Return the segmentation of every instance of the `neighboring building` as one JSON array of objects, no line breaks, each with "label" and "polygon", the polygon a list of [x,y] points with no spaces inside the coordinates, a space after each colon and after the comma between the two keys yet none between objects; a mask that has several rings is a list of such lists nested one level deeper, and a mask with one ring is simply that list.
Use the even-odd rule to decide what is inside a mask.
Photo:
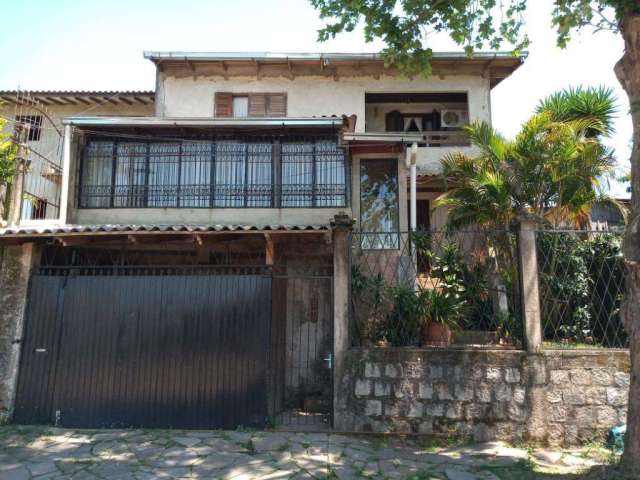
[{"label": "neighboring building", "polygon": [[598,202],[593,205],[590,212],[590,228],[593,230],[610,231],[608,230],[619,231],[624,230],[626,223],[625,210],[629,211],[631,207],[630,199],[627,198],[623,199],[616,199],[617,205],[610,202]]},{"label": "neighboring building", "polygon": [[[444,191],[439,162],[443,155],[457,150],[473,152],[461,130],[468,122],[491,119],[490,90],[519,67],[524,58],[505,54],[434,54],[432,78],[405,78],[373,54],[254,54],[151,52],[144,55],[156,64],[155,111],[128,116],[121,109],[66,116],[60,220],[6,229],[0,237],[0,243],[24,245],[8,248],[4,281],[13,276],[12,316],[3,321],[21,325],[21,305],[28,304],[20,373],[15,391],[15,417],[17,421],[75,426],[124,425],[202,427],[261,426],[270,418],[277,424],[329,422],[337,400],[333,387],[343,371],[344,350],[348,347],[349,231],[352,226],[366,233],[362,246],[372,250],[397,250],[400,232],[413,228],[436,229],[443,226],[444,213],[432,209],[432,201]],[[5,347],[14,351],[5,384],[9,386],[17,368],[16,347]],[[9,388],[0,397],[8,409],[13,405],[14,391]],[[25,282],[32,278],[27,301]]]},{"label": "neighboring building", "polygon": [[37,220],[57,220],[59,216],[59,206],[62,175],[63,118],[80,114],[131,116],[152,115],[154,110],[154,92],[144,91],[135,92],[97,91],[46,91],[2,90],[0,94],[0,117],[8,120],[4,133],[11,133],[16,122],[27,123],[30,127],[27,138],[27,145],[29,149],[29,169],[25,177],[24,188],[24,199],[22,204],[21,217],[22,221]]}]

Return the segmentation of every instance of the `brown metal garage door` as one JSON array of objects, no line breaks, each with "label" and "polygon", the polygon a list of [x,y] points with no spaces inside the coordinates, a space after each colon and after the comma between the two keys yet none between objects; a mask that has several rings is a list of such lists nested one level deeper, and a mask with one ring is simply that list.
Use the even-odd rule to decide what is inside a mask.
[{"label": "brown metal garage door", "polygon": [[137,267],[124,273],[122,268],[99,269],[74,276],[74,269],[48,270],[32,276],[16,401],[15,420],[19,423],[54,424],[71,427],[127,427],[234,428],[241,425],[259,427],[264,425],[267,415],[266,372],[271,311],[271,278],[263,275],[218,275],[173,267],[165,271]]}]

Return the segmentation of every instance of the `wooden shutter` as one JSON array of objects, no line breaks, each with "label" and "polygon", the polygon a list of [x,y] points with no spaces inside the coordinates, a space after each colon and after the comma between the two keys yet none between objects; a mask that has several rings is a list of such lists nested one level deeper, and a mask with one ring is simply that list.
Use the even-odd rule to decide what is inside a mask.
[{"label": "wooden shutter", "polygon": [[226,92],[215,92],[215,117],[232,117],[233,113],[232,109],[233,102],[233,98],[232,93]]},{"label": "wooden shutter", "polygon": [[261,93],[257,94],[249,94],[249,117],[262,117],[266,116],[266,103],[267,105],[266,95]]},{"label": "wooden shutter", "polygon": [[279,93],[277,94],[272,94],[268,95],[267,112],[267,117],[286,117],[286,108],[287,104],[286,102],[287,98],[285,93]]}]

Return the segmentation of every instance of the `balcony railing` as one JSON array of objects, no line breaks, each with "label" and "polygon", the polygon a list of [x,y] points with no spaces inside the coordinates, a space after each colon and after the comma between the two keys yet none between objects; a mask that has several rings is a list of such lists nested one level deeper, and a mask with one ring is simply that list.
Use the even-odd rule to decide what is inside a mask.
[{"label": "balcony railing", "polygon": [[468,146],[471,144],[468,136],[465,131],[431,131],[423,132],[426,143],[426,146],[433,147],[445,147]]},{"label": "balcony railing", "polygon": [[309,139],[292,141],[186,141],[167,142],[149,141],[88,141],[82,159],[79,198],[79,208],[305,208],[346,207],[348,192],[348,165],[345,152],[334,140]]}]

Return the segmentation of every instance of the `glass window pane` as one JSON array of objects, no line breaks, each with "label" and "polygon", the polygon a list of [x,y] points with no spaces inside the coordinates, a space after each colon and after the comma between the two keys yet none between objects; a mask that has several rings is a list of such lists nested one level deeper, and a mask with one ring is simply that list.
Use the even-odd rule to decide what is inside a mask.
[{"label": "glass window pane", "polygon": [[272,203],[272,145],[269,143],[250,143],[247,147],[247,206],[254,207],[270,207]]},{"label": "glass window pane", "polygon": [[316,142],[316,206],[321,207],[340,207],[345,206],[346,196],[345,163],[344,151],[338,147],[335,142],[327,141]]},{"label": "glass window pane", "polygon": [[150,143],[149,148],[148,199],[148,206],[158,208],[177,206],[178,177],[178,167],[180,160],[180,143]]},{"label": "glass window pane", "polygon": [[147,144],[136,142],[124,142],[117,145],[117,155],[116,172],[114,194],[114,207],[144,207],[146,184],[146,154]]},{"label": "glass window pane", "polygon": [[244,97],[233,96],[233,105],[232,109],[233,113],[233,117],[240,118],[248,117],[248,97],[244,96]]},{"label": "glass window pane", "polygon": [[80,203],[81,207],[90,208],[110,207],[110,199],[112,192],[112,178],[114,142],[106,141],[96,141],[88,144],[86,149],[82,167],[81,192],[81,198]]},{"label": "glass window pane", "polygon": [[213,148],[211,142],[184,142],[182,148],[181,174],[180,189],[180,207],[208,207],[210,195],[212,152]]},{"label": "glass window pane", "polygon": [[399,221],[397,159],[382,159],[380,160],[362,160],[360,168],[360,226],[363,233],[364,231],[362,248],[377,249],[398,248],[398,241]]},{"label": "glass window pane", "polygon": [[314,145],[311,143],[295,142],[297,143],[283,143],[281,164],[282,174],[281,182],[282,186],[282,207],[304,207],[313,205],[313,159]]},{"label": "glass window pane", "polygon": [[246,144],[241,144],[230,141],[221,141],[216,143],[215,182],[215,191],[214,206],[219,207],[244,207],[245,184]]}]

